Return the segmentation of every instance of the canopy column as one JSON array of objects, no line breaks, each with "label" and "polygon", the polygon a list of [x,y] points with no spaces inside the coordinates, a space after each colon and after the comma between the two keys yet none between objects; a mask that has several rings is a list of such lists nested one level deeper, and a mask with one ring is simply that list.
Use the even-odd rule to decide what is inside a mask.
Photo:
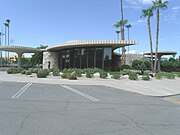
[{"label": "canopy column", "polygon": [[16,53],[18,54],[18,68],[21,68],[22,54],[24,53],[21,52]]},{"label": "canopy column", "polygon": [[161,63],[161,56],[163,55],[159,55],[157,56],[158,60],[158,71],[162,70],[160,69]]}]

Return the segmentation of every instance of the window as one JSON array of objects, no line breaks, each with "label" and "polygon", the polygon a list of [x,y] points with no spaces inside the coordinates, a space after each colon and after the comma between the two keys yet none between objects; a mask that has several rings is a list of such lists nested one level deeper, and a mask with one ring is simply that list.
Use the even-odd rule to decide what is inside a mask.
[{"label": "window", "polygon": [[103,48],[96,48],[96,67],[99,68],[103,68]]},{"label": "window", "polygon": [[82,49],[81,52],[81,68],[87,68],[87,49]]},{"label": "window", "polygon": [[94,60],[95,56],[94,58],[95,54],[95,49],[93,48],[89,48],[88,51],[88,68],[94,68],[95,67],[94,64]]},{"label": "window", "polygon": [[112,55],[112,48],[104,48],[104,69],[109,69],[110,70],[111,69]]},{"label": "window", "polygon": [[80,64],[81,66],[81,49],[75,49],[75,56],[74,54],[75,62],[75,68],[81,68]]}]

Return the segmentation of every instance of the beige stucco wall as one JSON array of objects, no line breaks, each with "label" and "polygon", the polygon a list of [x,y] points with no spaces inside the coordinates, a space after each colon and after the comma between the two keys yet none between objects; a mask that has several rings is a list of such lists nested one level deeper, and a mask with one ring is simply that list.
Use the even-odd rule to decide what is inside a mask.
[{"label": "beige stucco wall", "polygon": [[56,52],[43,52],[43,69],[48,69],[48,63],[50,60],[50,68],[57,67],[58,67],[58,53]]}]

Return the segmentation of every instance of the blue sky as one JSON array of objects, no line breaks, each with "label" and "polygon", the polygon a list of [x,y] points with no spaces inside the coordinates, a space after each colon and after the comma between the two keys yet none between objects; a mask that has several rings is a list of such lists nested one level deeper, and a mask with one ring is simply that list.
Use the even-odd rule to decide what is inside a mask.
[{"label": "blue sky", "polygon": [[[11,20],[10,27],[10,39],[12,45],[21,45],[25,46],[38,47],[40,44],[45,45],[51,45],[61,43],[70,40],[91,40],[116,39],[116,30],[113,26],[114,23],[120,20],[120,0],[0,0],[0,29],[4,28],[3,24],[4,20],[9,19]],[[179,29],[180,21],[180,0],[168,0],[169,4],[167,10],[161,11],[160,22],[160,27],[159,50],[173,51],[177,51],[180,56],[180,27]],[[124,18],[128,20],[132,27],[130,30],[130,39],[134,39],[139,41],[139,44],[130,48],[130,50],[134,50],[146,52],[150,50],[149,47],[149,40],[147,30],[147,23],[146,19],[140,18],[143,9],[145,9],[151,6],[152,0],[123,0],[124,8]],[[152,16],[152,24],[153,44],[155,49],[155,32],[156,28],[155,23],[155,13],[153,18]],[[127,36],[127,29],[126,31],[126,38]]]}]

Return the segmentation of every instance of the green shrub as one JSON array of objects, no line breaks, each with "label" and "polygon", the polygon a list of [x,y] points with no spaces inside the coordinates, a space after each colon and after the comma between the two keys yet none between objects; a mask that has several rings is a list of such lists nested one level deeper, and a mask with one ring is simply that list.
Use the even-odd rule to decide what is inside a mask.
[{"label": "green shrub", "polygon": [[111,78],[118,79],[121,77],[120,72],[116,72],[112,73],[113,77]]},{"label": "green shrub", "polygon": [[72,74],[70,73],[63,73],[61,76],[63,79],[67,78]]},{"label": "green shrub", "polygon": [[132,80],[138,80],[138,78],[137,73],[133,72],[130,72],[129,75],[129,79]]},{"label": "green shrub", "polygon": [[10,74],[14,73],[13,72],[13,70],[14,69],[11,68],[7,69],[7,73]]},{"label": "green shrub", "polygon": [[133,60],[132,64],[132,68],[138,70],[140,69],[140,64],[141,66],[142,61],[138,60]]},{"label": "green shrub", "polygon": [[180,72],[177,72],[176,75],[178,77],[180,77]]},{"label": "green shrub", "polygon": [[162,79],[163,75],[161,72],[159,72],[155,74],[156,79]]},{"label": "green shrub", "polygon": [[22,73],[20,72],[24,69],[20,68],[12,68],[12,73],[15,74]]},{"label": "green shrub", "polygon": [[146,74],[142,76],[142,80],[148,81],[149,79],[150,81],[150,76],[147,74]]},{"label": "green shrub", "polygon": [[93,75],[94,74],[98,72],[103,71],[102,69],[94,68],[89,68],[85,70],[85,73],[89,72],[89,73]]},{"label": "green shrub", "polygon": [[75,71],[75,75],[78,77],[82,77],[82,73],[86,72],[85,71],[80,69],[76,69]]},{"label": "green shrub", "polygon": [[142,63],[144,63],[147,69],[151,69],[151,62],[147,60],[146,60]]},{"label": "green shrub", "polygon": [[120,72],[110,72],[110,75],[112,75],[112,78],[117,79],[119,79],[121,76]]},{"label": "green shrub", "polygon": [[62,73],[71,73],[75,71],[77,69],[73,68],[68,68],[70,69],[63,69]]},{"label": "green shrub", "polygon": [[130,69],[132,68],[128,65],[121,65],[120,68],[120,70],[129,69]]},{"label": "green shrub", "polygon": [[174,70],[174,68],[173,63],[175,62],[171,61],[166,61],[168,60],[164,61],[161,63],[161,67],[162,71],[169,72],[175,71]]},{"label": "green shrub", "polygon": [[165,78],[170,79],[175,79],[175,74],[173,73],[165,73],[164,76]]},{"label": "green shrub", "polygon": [[49,69],[41,69],[47,74],[45,75],[49,75],[50,72]]},{"label": "green shrub", "polygon": [[108,74],[106,73],[108,72],[102,71],[100,73],[100,78],[104,78],[103,79],[107,78]]},{"label": "green shrub", "polygon": [[92,78],[93,76],[94,75],[90,72],[86,72],[86,77],[88,78]]},{"label": "green shrub", "polygon": [[125,69],[120,73],[123,75],[129,75],[129,74],[131,71],[127,69]]},{"label": "green shrub", "polygon": [[33,73],[29,70],[26,70],[25,73],[27,75],[31,75]]},{"label": "green shrub", "polygon": [[47,75],[47,70],[45,69],[40,69],[37,74],[37,77],[40,78],[46,78],[49,73]]},{"label": "green shrub", "polygon": [[38,70],[38,68],[33,68],[31,72],[34,73],[38,73],[39,68]]},{"label": "green shrub", "polygon": [[143,63],[141,63],[140,68],[141,72],[144,73],[144,72],[147,68],[145,64]]},{"label": "green shrub", "polygon": [[75,74],[73,73],[69,75],[68,78],[70,80],[77,80],[77,78]]},{"label": "green shrub", "polygon": [[26,72],[26,70],[22,70],[21,73],[21,74],[25,74]]},{"label": "green shrub", "polygon": [[59,72],[60,72],[58,68],[53,68],[52,73],[53,71],[52,75],[53,73],[53,76],[59,76]]}]

